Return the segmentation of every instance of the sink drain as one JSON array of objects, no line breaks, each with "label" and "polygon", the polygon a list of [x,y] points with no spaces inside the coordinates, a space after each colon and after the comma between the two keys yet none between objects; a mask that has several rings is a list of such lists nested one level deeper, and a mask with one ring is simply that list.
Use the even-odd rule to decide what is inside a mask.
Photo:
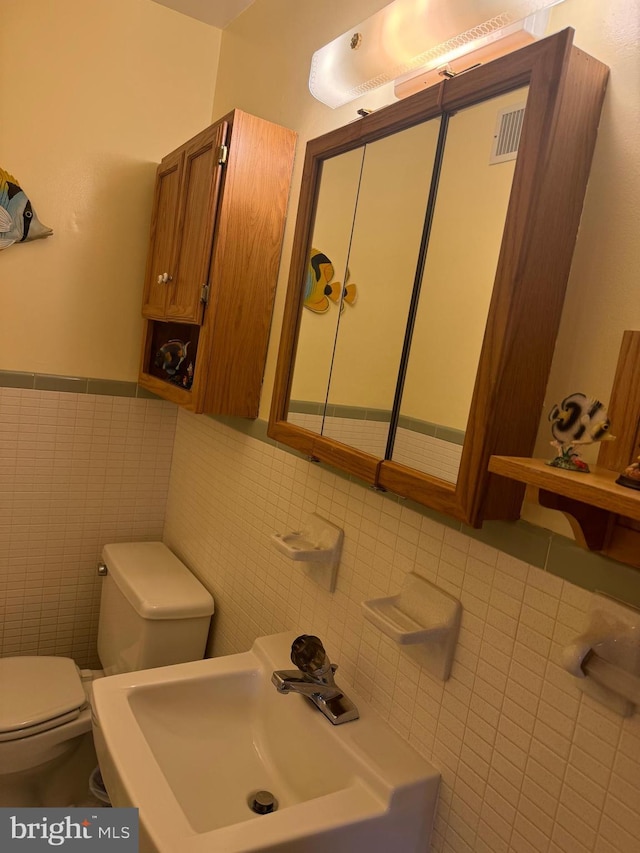
[{"label": "sink drain", "polygon": [[277,808],[277,802],[272,792],[261,790],[249,795],[248,802],[249,806],[256,814],[267,814],[276,810]]}]

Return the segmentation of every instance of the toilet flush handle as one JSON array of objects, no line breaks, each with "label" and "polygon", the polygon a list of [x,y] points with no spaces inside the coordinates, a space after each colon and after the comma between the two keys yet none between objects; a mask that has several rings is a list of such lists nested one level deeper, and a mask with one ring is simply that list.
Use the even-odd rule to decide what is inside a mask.
[{"label": "toilet flush handle", "polygon": [[107,565],[103,562],[99,562],[97,568],[97,572],[99,576],[106,576],[108,573],[108,569]]}]

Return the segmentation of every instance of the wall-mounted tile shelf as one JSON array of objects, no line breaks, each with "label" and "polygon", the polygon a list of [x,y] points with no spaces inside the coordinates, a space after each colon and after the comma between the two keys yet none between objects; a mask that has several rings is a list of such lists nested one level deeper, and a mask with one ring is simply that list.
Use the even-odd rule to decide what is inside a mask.
[{"label": "wall-mounted tile shelf", "polygon": [[383,633],[406,651],[435,677],[444,680],[449,678],[457,641],[462,607],[459,601],[418,574],[408,572],[401,592],[397,595],[362,602],[363,616]]}]

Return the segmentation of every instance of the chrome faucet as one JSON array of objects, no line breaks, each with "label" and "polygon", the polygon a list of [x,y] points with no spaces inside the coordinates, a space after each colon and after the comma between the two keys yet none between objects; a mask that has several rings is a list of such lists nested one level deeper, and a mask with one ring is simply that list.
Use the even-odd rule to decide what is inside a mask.
[{"label": "chrome faucet", "polygon": [[300,693],[308,699],[335,725],[354,720],[360,716],[355,704],[335,685],[334,676],[337,666],[331,663],[319,638],[312,635],[301,635],[294,640],[291,650],[291,660],[299,669],[275,671],[272,676],[272,682],[280,693]]}]

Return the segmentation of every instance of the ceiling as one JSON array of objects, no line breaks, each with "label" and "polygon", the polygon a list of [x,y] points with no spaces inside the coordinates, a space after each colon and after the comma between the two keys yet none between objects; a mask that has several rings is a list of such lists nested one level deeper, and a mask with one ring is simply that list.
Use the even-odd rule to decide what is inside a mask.
[{"label": "ceiling", "polygon": [[246,8],[252,4],[255,0],[153,0],[156,2],[215,27],[223,29]]}]

